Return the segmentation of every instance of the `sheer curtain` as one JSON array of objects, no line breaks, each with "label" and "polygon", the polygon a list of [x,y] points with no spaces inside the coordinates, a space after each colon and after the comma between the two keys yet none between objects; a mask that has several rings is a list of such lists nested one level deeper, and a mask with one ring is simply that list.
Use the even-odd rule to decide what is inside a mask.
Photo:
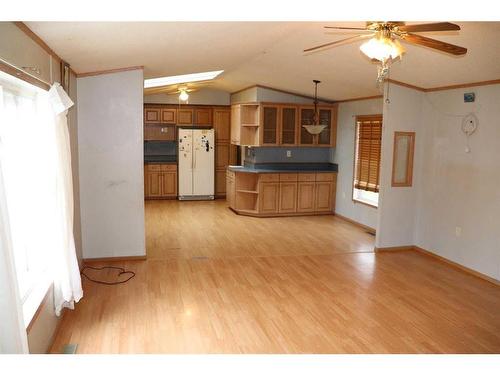
[{"label": "sheer curtain", "polygon": [[67,119],[67,109],[73,104],[59,84],[54,84],[49,92],[34,87],[2,73],[0,77],[0,87],[3,94],[0,98],[0,160],[5,188],[5,199],[8,213],[5,217],[9,222],[15,268],[24,318],[24,324],[28,324],[51,284],[54,286],[54,299],[55,313],[59,316],[63,307],[71,308],[83,295],[73,236],[73,196],[70,147]]}]

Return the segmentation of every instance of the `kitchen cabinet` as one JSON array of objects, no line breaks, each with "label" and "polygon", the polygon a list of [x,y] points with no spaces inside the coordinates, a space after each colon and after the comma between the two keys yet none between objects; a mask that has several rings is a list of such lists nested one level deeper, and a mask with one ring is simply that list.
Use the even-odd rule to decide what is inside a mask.
[{"label": "kitchen cabinet", "polygon": [[215,131],[216,142],[225,143],[229,143],[230,139],[231,111],[228,109],[220,109],[216,108],[213,112],[213,123]]},{"label": "kitchen cabinet", "polygon": [[302,125],[314,125],[314,107],[300,107],[300,118],[299,123],[300,133],[299,131],[300,136],[299,145],[314,145],[314,136],[307,131]]},{"label": "kitchen cabinet", "polygon": [[161,110],[160,108],[150,107],[145,107],[144,110],[144,123],[160,123],[161,121]]},{"label": "kitchen cabinet", "polygon": [[283,216],[329,214],[333,214],[335,206],[336,178],[336,172],[321,172],[316,173],[310,172],[265,173],[238,171],[237,169],[229,169],[226,175],[227,199],[230,207],[239,214],[254,216]]},{"label": "kitchen cabinet", "polygon": [[245,104],[236,104],[232,106],[231,119],[231,143],[243,146],[259,146],[261,142],[260,137],[260,107],[259,103],[247,103]]},{"label": "kitchen cabinet", "polygon": [[177,196],[177,166],[174,164],[161,164],[145,164],[144,171],[144,183],[145,199],[151,199],[174,198]]},{"label": "kitchen cabinet", "polygon": [[277,145],[278,141],[279,106],[275,105],[262,105],[261,109],[261,113],[262,117],[261,122],[262,130],[260,134],[261,136],[260,145]]},{"label": "kitchen cabinet", "polygon": [[229,144],[220,143],[216,145],[215,154],[216,152],[215,159],[215,168],[221,170],[225,170],[225,169],[229,164]]},{"label": "kitchen cabinet", "polygon": [[226,169],[232,159],[231,154],[234,149],[230,144],[231,109],[227,108],[213,108],[213,125],[215,130],[216,146],[215,150],[216,154],[215,161],[216,166],[215,177],[215,195],[218,197],[222,197],[226,195]]},{"label": "kitchen cabinet", "polygon": [[174,108],[161,108],[161,123],[170,124],[174,124],[175,126],[177,119],[177,110]]},{"label": "kitchen cabinet", "polygon": [[215,173],[215,195],[218,196],[222,196],[226,195],[226,184],[227,186],[226,179],[226,171],[224,170],[216,170]]},{"label": "kitchen cabinet", "polygon": [[280,119],[280,135],[279,144],[292,146],[298,144],[297,133],[298,124],[297,107],[291,106],[281,106],[280,111],[281,114]]},{"label": "kitchen cabinet", "polygon": [[300,137],[299,144],[304,145],[324,147],[336,147],[337,110],[337,105],[327,107],[323,106],[318,106],[319,123],[327,126],[319,135],[312,135],[301,125],[314,125],[314,107],[301,107],[299,124],[300,130]]},{"label": "kitchen cabinet", "polygon": [[279,207],[279,192],[280,184],[276,182],[267,182],[263,183],[259,183],[259,213],[266,214],[271,214],[278,213]]},{"label": "kitchen cabinet", "polygon": [[212,108],[195,108],[194,111],[194,125],[197,125],[208,126],[212,125]]},{"label": "kitchen cabinet", "polygon": [[177,125],[193,125],[194,123],[193,118],[194,116],[193,109],[188,109],[184,108],[182,109],[178,109],[177,112]]}]

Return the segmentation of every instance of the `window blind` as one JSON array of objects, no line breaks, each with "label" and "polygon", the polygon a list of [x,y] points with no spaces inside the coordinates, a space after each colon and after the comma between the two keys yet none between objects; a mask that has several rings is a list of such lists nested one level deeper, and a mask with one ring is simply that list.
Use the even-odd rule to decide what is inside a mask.
[{"label": "window blind", "polygon": [[380,165],[381,149],[382,127],[382,115],[374,115],[372,116],[360,116],[356,117],[356,147],[355,162],[354,185],[356,189],[378,192],[379,190]]}]

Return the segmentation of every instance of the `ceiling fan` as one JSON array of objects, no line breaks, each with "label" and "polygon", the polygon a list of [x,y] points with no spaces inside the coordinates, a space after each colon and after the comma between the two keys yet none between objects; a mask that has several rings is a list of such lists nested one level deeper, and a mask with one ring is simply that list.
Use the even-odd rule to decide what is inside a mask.
[{"label": "ceiling fan", "polygon": [[419,35],[412,33],[417,32],[456,31],[460,30],[460,26],[447,22],[407,25],[403,22],[367,22],[365,27],[347,27],[325,26],[326,29],[345,30],[352,30],[363,34],[305,49],[303,53],[309,53],[331,48],[346,43],[358,41],[367,38],[372,38],[361,45],[360,50],[373,61],[381,64],[377,81],[382,82],[388,73],[390,63],[403,55],[405,50],[399,41],[420,45],[434,49],[454,55],[463,55],[467,53],[466,48]]}]

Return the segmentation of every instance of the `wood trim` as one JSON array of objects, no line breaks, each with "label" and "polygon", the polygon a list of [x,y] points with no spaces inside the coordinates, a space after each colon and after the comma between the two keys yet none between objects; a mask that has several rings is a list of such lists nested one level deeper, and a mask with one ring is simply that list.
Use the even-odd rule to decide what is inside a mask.
[{"label": "wood trim", "polygon": [[489,85],[500,84],[500,79],[494,79],[496,80],[491,80],[483,81],[468,83],[452,85],[446,86],[436,87],[424,89],[425,92],[432,92],[436,91],[449,90],[461,88],[465,88],[472,87]]},{"label": "wood trim", "polygon": [[360,97],[348,99],[336,101],[335,103],[339,103],[339,104],[348,102],[365,100],[376,99],[383,99],[383,95],[376,95],[372,96]]},{"label": "wood trim", "polygon": [[417,246],[413,246],[413,250],[422,254],[433,258],[437,260],[447,264],[461,271],[489,282],[494,284],[500,287],[500,281],[484,274],[462,265],[458,263],[448,259],[436,254],[435,253]]},{"label": "wood trim", "polygon": [[[413,171],[414,150],[415,146],[415,132],[396,131],[394,132],[393,147],[393,155],[392,168],[391,183],[391,187],[412,187]],[[406,173],[406,177],[405,182],[401,183],[394,180],[395,174],[396,148],[396,140],[398,136],[407,136],[411,137],[411,144],[410,142],[407,158]]]},{"label": "wood trim", "polygon": [[126,71],[136,70],[140,70],[144,69],[144,66],[132,66],[130,67],[125,67],[113,69],[98,71],[89,72],[81,73],[76,74],[77,78],[107,74],[116,73]]},{"label": "wood trim", "polygon": [[406,245],[408,246],[404,246],[384,247],[376,247],[375,246],[374,251],[378,253],[386,252],[390,252],[409,251],[414,250],[414,246],[412,245]]},{"label": "wood trim", "polygon": [[418,86],[413,85],[403,82],[392,79],[386,79],[387,82],[395,84],[401,86],[413,89],[419,91],[425,92],[427,90],[423,88]]},{"label": "wood trim", "polygon": [[348,222],[361,228],[367,231],[372,234],[376,234],[376,229],[373,228],[369,226],[363,224],[347,217],[339,214],[335,212],[335,216],[336,216],[342,220]]},{"label": "wood trim", "polygon": [[41,38],[36,34],[23,22],[15,21],[16,22],[12,22],[29,37],[54,58],[60,61],[62,60]]},{"label": "wood trim", "polygon": [[114,257],[93,258],[90,258],[82,259],[84,266],[86,263],[101,262],[105,262],[126,261],[133,261],[146,260],[148,256],[144,255],[141,255],[143,256],[134,256]]},{"label": "wood trim", "polygon": [[22,70],[15,67],[0,60],[0,70],[10,75],[29,83],[38,87],[45,90],[50,90],[50,85],[26,73]]}]

